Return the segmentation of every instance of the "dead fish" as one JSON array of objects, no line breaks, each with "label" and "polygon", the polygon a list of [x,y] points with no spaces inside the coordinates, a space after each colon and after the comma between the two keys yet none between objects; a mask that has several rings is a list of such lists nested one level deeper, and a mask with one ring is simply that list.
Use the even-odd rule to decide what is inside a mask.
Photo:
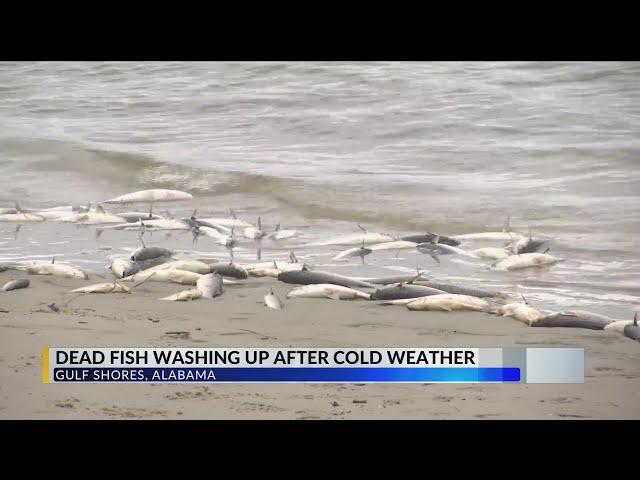
[{"label": "dead fish", "polygon": [[565,260],[545,253],[524,253],[526,254],[510,255],[497,263],[492,267],[496,270],[501,271],[510,271],[533,267],[541,267],[547,265],[552,265]]},{"label": "dead fish", "polygon": [[132,262],[128,259],[124,258],[115,258],[109,267],[113,274],[118,278],[123,278],[132,275],[136,273],[140,270],[140,266]]},{"label": "dead fish", "polygon": [[115,224],[126,223],[125,219],[116,215],[106,212],[102,206],[98,206],[95,211],[91,211],[77,215],[75,218],[76,223],[87,225],[92,225]]},{"label": "dead fish", "polygon": [[277,263],[273,260],[273,268],[257,268],[248,270],[249,275],[256,277],[267,277],[278,278],[278,276],[282,271],[277,267]]},{"label": "dead fish", "polygon": [[504,305],[497,309],[496,314],[504,316],[511,317],[524,323],[530,326],[538,320],[542,315],[538,310],[525,303],[510,303]]},{"label": "dead fish", "polygon": [[119,196],[102,202],[103,203],[124,203],[147,202],[161,202],[174,201],[189,200],[194,199],[192,195],[183,191],[162,189],[152,189],[150,190],[138,191]]},{"label": "dead fish", "polygon": [[277,275],[278,280],[286,283],[307,285],[312,284],[325,284],[340,285],[350,287],[376,288],[374,284],[333,273],[321,271],[310,271],[304,267],[300,270],[296,271],[282,271]]},{"label": "dead fish", "polygon": [[209,273],[201,276],[196,283],[197,289],[202,293],[202,297],[212,299],[219,296],[223,293],[223,279],[221,275],[214,273]]},{"label": "dead fish", "polygon": [[482,240],[505,241],[519,240],[525,238],[524,235],[510,231],[510,216],[507,216],[505,223],[501,232],[481,232],[458,235],[450,237],[458,241],[471,240]]},{"label": "dead fish", "polygon": [[279,223],[276,225],[275,231],[267,235],[267,238],[274,240],[282,240],[294,237],[298,231],[294,230],[282,230]]},{"label": "dead fish", "polygon": [[397,240],[395,241],[378,243],[371,245],[368,247],[371,251],[392,250],[396,250],[411,249],[416,248],[418,244],[414,242],[403,240]]},{"label": "dead fish", "polygon": [[555,327],[578,328],[601,330],[611,323],[615,321],[614,319],[601,315],[585,311],[564,311],[560,312],[555,312],[541,317],[530,325],[533,327]]},{"label": "dead fish", "polygon": [[50,264],[42,264],[22,265],[15,268],[18,270],[24,271],[29,274],[42,275],[49,275],[74,278],[88,280],[88,274],[77,268],[69,265],[55,264],[55,258],[54,256]]},{"label": "dead fish", "polygon": [[160,299],[160,300],[175,301],[190,301],[202,297],[202,292],[197,289],[192,289],[188,290],[185,290],[169,296]]},{"label": "dead fish", "polygon": [[420,244],[425,243],[435,243],[437,240],[437,243],[449,245],[454,246],[459,246],[460,242],[456,240],[446,236],[428,232],[425,234],[421,234],[409,235],[401,237],[401,241],[402,240],[413,242]]},{"label": "dead fish", "polygon": [[400,275],[385,277],[354,277],[355,279],[373,284],[380,285],[386,285],[402,283],[413,282],[418,282],[419,278],[415,273],[408,275]]},{"label": "dead fish", "polygon": [[195,273],[202,274],[210,273],[210,269],[208,264],[195,260],[175,260],[158,265],[149,269],[155,271],[159,270],[172,269],[188,271]]},{"label": "dead fish", "polygon": [[345,286],[326,284],[313,284],[311,285],[304,285],[293,289],[285,296],[288,298],[328,298],[336,300],[351,300],[360,299],[369,300],[371,295]]},{"label": "dead fish", "polygon": [[72,290],[72,293],[131,293],[131,289],[128,287],[120,284],[116,282],[110,283],[100,283],[82,287]]},{"label": "dead fish", "polygon": [[474,288],[441,282],[429,279],[424,280],[418,279],[413,283],[420,285],[427,286],[447,293],[465,295],[483,298],[484,297],[499,297],[504,295],[500,292]]},{"label": "dead fish", "polygon": [[368,243],[376,243],[389,242],[395,240],[392,236],[380,233],[368,232],[360,226],[357,226],[365,233],[361,234],[356,234],[343,236],[306,244],[307,247],[338,245],[356,245],[360,244],[364,241]]},{"label": "dead fish", "polygon": [[640,341],[640,326],[638,323],[639,315],[637,311],[634,316],[634,320],[632,325],[628,325],[624,327],[624,331],[623,332],[625,336],[634,340]]},{"label": "dead fish", "polygon": [[244,231],[244,236],[249,239],[256,240],[262,238],[267,234],[262,229],[261,223],[261,219],[262,218],[258,217],[257,226],[251,226],[247,227]]},{"label": "dead fish", "polygon": [[235,278],[240,279],[248,279],[248,273],[246,269],[242,266],[238,264],[232,263],[224,263],[220,262],[218,263],[213,263],[209,264],[209,272],[213,273],[217,273],[221,275]]},{"label": "dead fish", "polygon": [[445,293],[444,291],[427,286],[404,283],[399,283],[401,284],[389,285],[376,289],[371,298],[375,300],[391,300],[423,297],[433,295],[437,295]]},{"label": "dead fish", "polygon": [[132,276],[126,277],[121,280],[126,281],[132,281],[137,282],[149,279],[150,280],[156,282],[170,282],[179,283],[185,285],[196,285],[197,281],[203,276],[193,272],[174,269],[152,270],[151,269],[139,272]]},{"label": "dead fish", "polygon": [[14,213],[8,213],[0,214],[0,222],[16,222],[20,223],[25,222],[41,222],[45,220],[43,216],[33,213],[29,213],[22,209],[16,201]]},{"label": "dead fish", "polygon": [[481,298],[463,295],[449,294],[442,294],[419,298],[407,304],[406,307],[410,310],[447,311],[445,312],[456,311],[488,311],[490,304]]},{"label": "dead fish", "polygon": [[335,256],[332,260],[338,260],[346,258],[357,257],[361,257],[361,258],[364,265],[364,257],[370,254],[373,250],[365,247],[365,244],[363,240],[361,247],[353,248],[344,251]]},{"label": "dead fish", "polygon": [[159,258],[168,258],[172,256],[173,252],[168,249],[160,247],[140,247],[133,252],[130,258],[132,262],[142,262],[152,260]]},{"label": "dead fish", "polygon": [[264,296],[264,304],[268,307],[273,309],[280,310],[284,307],[283,306],[279,298],[274,294],[272,288],[270,292],[270,293]]},{"label": "dead fish", "polygon": [[7,292],[13,290],[25,288],[29,287],[30,283],[28,279],[16,279],[18,280],[13,280],[8,282],[2,287],[2,291]]}]

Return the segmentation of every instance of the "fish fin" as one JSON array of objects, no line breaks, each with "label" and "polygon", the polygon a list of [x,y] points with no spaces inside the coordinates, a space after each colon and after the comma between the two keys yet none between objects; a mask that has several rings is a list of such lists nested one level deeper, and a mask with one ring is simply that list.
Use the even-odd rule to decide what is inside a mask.
[{"label": "fish fin", "polygon": [[257,226],[258,230],[262,230],[261,221],[261,217],[259,216],[257,220]]},{"label": "fish fin", "polygon": [[101,205],[99,205],[96,207],[96,211],[100,213],[104,214],[106,213],[104,209]]},{"label": "fish fin", "polygon": [[416,266],[417,276],[415,280],[427,280],[428,278],[427,274],[417,265]]},{"label": "fish fin", "polygon": [[298,263],[298,260],[293,250],[290,250],[289,259],[290,259],[290,263]]},{"label": "fish fin", "polygon": [[510,240],[509,245],[511,250],[514,255],[518,255],[517,241],[516,241],[511,233],[511,232],[506,231],[504,232],[508,233]]},{"label": "fish fin", "polygon": [[634,326],[638,326],[639,314],[639,312],[636,312],[634,316],[634,318],[633,322]]},{"label": "fish fin", "polygon": [[24,213],[24,211],[18,203],[19,202],[15,201],[15,208],[17,213]]},{"label": "fish fin", "polygon": [[237,215],[236,214],[232,208],[229,208],[229,213],[232,219],[236,220],[237,219]]},{"label": "fish fin", "polygon": [[280,229],[280,223],[278,223],[275,228],[275,230],[277,233]]},{"label": "fish fin", "polygon": [[525,304],[525,305],[529,305],[529,303],[525,297],[523,297],[525,296],[521,294],[520,296],[521,296]]},{"label": "fish fin", "polygon": [[510,220],[511,216],[509,215],[507,215],[503,228],[502,232],[509,232],[510,230]]},{"label": "fish fin", "polygon": [[359,224],[357,224],[358,228],[362,230],[366,235],[367,231],[367,230]]},{"label": "fish fin", "polygon": [[55,264],[55,256],[53,256],[52,259],[51,264]]}]

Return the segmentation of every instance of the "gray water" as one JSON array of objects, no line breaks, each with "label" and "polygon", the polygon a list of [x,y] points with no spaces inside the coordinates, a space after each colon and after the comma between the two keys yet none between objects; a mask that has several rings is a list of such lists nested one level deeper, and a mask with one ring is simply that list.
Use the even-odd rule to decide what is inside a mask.
[{"label": "gray water", "polygon": [[[15,200],[28,207],[83,204],[146,188],[175,188],[193,193],[196,201],[159,207],[184,216],[197,206],[199,216],[226,216],[226,209],[233,206],[241,218],[252,221],[260,214],[267,230],[278,224],[299,230],[301,236],[278,249],[265,244],[261,258],[285,258],[289,246],[344,233],[358,233],[358,223],[373,231],[401,234],[428,231],[449,234],[501,229],[506,215],[511,215],[511,229],[550,239],[551,253],[568,260],[550,268],[507,273],[488,271],[487,263],[446,255],[438,265],[428,256],[411,251],[373,253],[365,264],[331,262],[332,255],[344,248],[295,250],[299,257],[331,270],[363,276],[415,270],[417,264],[437,277],[524,293],[531,303],[546,308],[583,308],[628,319],[640,305],[640,266],[638,234],[640,230],[640,63],[443,62],[337,63],[105,63],[0,63],[0,206],[11,206]],[[137,246],[137,234],[107,230],[97,239],[93,228],[47,222],[21,226],[0,223],[0,261],[27,261],[57,254],[61,260],[102,271],[109,259]],[[226,258],[227,252],[204,237],[194,247],[190,232],[154,235],[146,242],[172,247],[182,256]],[[238,249],[239,260],[256,259],[255,245],[247,241]]]}]

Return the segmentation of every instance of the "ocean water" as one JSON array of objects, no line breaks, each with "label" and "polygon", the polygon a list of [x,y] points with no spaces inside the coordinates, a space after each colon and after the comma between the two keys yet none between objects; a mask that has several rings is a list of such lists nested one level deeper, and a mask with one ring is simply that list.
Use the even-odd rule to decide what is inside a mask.
[{"label": "ocean water", "polygon": [[[580,308],[629,319],[640,304],[640,63],[482,62],[295,63],[197,62],[82,62],[38,63],[0,63],[0,207],[11,207],[16,200],[26,207],[95,203],[120,194],[148,188],[171,188],[192,192],[195,201],[156,205],[156,211],[185,217],[197,207],[199,216],[225,216],[231,206],[241,218],[253,222],[259,215],[266,230],[276,226],[298,230],[298,237],[279,244],[243,241],[234,254],[237,261],[284,259],[292,246],[298,257],[322,269],[361,276],[388,275],[422,268],[435,277],[522,294],[534,305],[550,309]],[[332,256],[348,247],[306,248],[300,245],[336,235],[358,233],[358,223],[371,231],[398,235],[430,231],[448,235],[500,229],[508,215],[513,230],[548,239],[551,253],[567,260],[550,268],[504,273],[489,270],[490,263],[447,254],[439,263],[417,251],[376,252],[366,257],[366,265],[357,260],[334,262]],[[105,231],[98,236],[95,228],[48,222],[40,224],[0,224],[0,262],[43,260],[55,254],[58,260],[102,272],[112,257],[125,255],[139,245],[137,232]],[[193,244],[191,232],[145,234],[145,243],[173,247],[179,257],[228,259],[228,251],[206,237]],[[463,246],[501,246],[495,242]],[[143,204],[123,208],[144,209]]]}]

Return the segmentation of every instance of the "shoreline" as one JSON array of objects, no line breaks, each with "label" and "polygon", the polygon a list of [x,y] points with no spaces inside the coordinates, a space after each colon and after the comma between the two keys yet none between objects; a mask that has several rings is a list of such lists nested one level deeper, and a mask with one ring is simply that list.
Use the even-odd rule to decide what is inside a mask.
[{"label": "shoreline", "polygon": [[[157,300],[187,287],[180,285],[147,281],[130,294],[73,294],[69,291],[82,285],[114,280],[109,274],[92,274],[88,281],[7,271],[0,273],[1,285],[14,278],[28,278],[32,284],[28,288],[0,294],[0,318],[0,419],[107,419],[111,418],[224,419],[570,419],[582,418],[609,419],[640,419],[640,352],[637,343],[615,332],[559,328],[530,328],[513,319],[480,313],[412,312],[403,307],[379,306],[377,302],[318,299],[285,299],[285,294],[294,287],[268,278],[250,278],[239,285],[225,286],[225,294],[213,301],[174,302]],[[543,347],[564,346],[585,348],[585,383],[580,385],[364,384],[78,384],[41,384],[41,348],[50,347],[375,347]],[[281,312],[263,307],[262,298],[271,288],[285,303]],[[57,313],[46,307],[53,302],[60,308]]]}]

